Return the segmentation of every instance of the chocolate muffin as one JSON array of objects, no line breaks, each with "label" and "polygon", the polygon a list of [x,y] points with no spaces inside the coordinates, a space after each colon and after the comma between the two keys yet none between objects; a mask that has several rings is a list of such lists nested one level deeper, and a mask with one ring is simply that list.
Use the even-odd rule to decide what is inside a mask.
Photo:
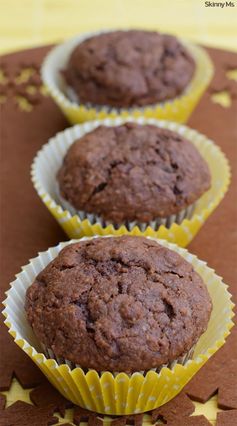
[{"label": "chocolate muffin", "polygon": [[151,125],[139,125],[135,123],[127,123],[116,127],[109,127],[101,126],[77,140],[69,149],[57,176],[61,197],[68,202],[77,210],[95,214],[107,221],[117,224],[135,221],[147,223],[158,218],[166,218],[181,211],[195,202],[210,186],[211,179],[209,170],[206,163],[192,143],[174,132]]},{"label": "chocolate muffin", "polygon": [[68,245],[37,277],[34,282],[27,290],[25,307],[28,319],[38,339],[57,356],[67,359],[85,368],[92,368],[98,371],[108,370],[113,372],[120,371],[130,372],[152,369],[173,361],[187,353],[193,346],[207,327],[212,307],[212,303],[205,285],[200,276],[194,271],[192,266],[178,254],[149,239],[143,237],[121,236],[123,237],[96,238]]},{"label": "chocolate muffin", "polygon": [[81,103],[90,103],[98,105],[106,105],[114,107],[129,107],[150,105],[172,99],[182,94],[194,75],[195,69],[195,62],[185,47],[173,36],[156,32],[136,30],[117,31],[100,34],[87,39],[80,43],[73,51],[69,59],[64,75],[67,83],[74,91]]}]

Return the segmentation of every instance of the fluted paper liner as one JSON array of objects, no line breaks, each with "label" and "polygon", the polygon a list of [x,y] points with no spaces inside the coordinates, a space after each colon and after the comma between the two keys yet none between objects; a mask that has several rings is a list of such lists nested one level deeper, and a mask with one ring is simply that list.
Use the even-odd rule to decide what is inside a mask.
[{"label": "fluted paper liner", "polygon": [[42,66],[42,78],[51,95],[69,121],[74,124],[97,119],[102,119],[107,117],[112,118],[119,115],[123,117],[131,116],[135,117],[144,116],[148,118],[156,118],[176,121],[181,123],[186,122],[201,96],[207,87],[213,75],[213,65],[206,51],[200,47],[183,40],[180,40],[195,60],[196,68],[193,78],[185,90],[180,96],[170,100],[145,107],[123,108],[116,108],[105,106],[92,106],[78,102],[71,101],[67,95],[68,88],[62,74],[62,70],[66,68],[70,55],[75,47],[81,42],[90,37],[108,31],[100,31],[98,32],[82,34],[59,45],[52,49],[46,57]]},{"label": "fluted paper liner", "polygon": [[[167,367],[171,370],[176,364],[180,364],[184,365],[189,359],[192,359],[195,347],[195,344],[188,352],[180,356],[179,358],[162,365],[156,368],[153,368],[149,371],[154,371],[158,373],[160,372],[160,371],[163,367]],[[59,365],[63,364],[67,364],[71,370],[78,367],[82,367],[78,364],[76,364],[69,360],[61,357],[59,357],[55,354],[53,350],[48,348],[41,342],[41,347],[47,359],[48,358],[55,359],[56,361]],[[147,372],[144,370],[142,371],[138,371],[138,373],[144,374]],[[88,372],[86,370],[82,368],[84,372]],[[119,373],[117,372],[116,374],[116,372],[112,374],[115,375]]]},{"label": "fluted paper liner", "polygon": [[224,343],[232,327],[233,307],[231,296],[221,278],[201,260],[180,247],[162,240],[157,240],[160,244],[179,253],[182,257],[192,264],[194,268],[201,276],[206,284],[213,303],[213,309],[207,330],[200,338],[196,344],[193,359],[188,361],[183,365],[177,364],[171,368],[163,367],[159,373],[151,370],[145,373],[137,372],[132,374],[104,372],[100,373],[90,369],[86,374],[80,367],[72,369],[66,364],[60,365],[53,359],[47,359],[41,351],[40,347],[27,320],[24,308],[25,296],[26,291],[37,275],[59,252],[62,248],[77,240],[73,240],[49,249],[45,252],[39,253],[38,257],[32,259],[28,265],[22,268],[22,272],[18,274],[16,280],[11,283],[11,287],[4,302],[5,309],[3,313],[6,318],[5,322],[16,343],[26,352],[51,382],[63,395],[74,403],[88,409],[101,413],[119,415],[145,412],[162,405],[177,395],[185,385],[202,366]]},{"label": "fluted paper liner", "polygon": [[56,195],[58,202],[61,206],[65,210],[69,211],[72,216],[77,215],[81,221],[88,219],[92,226],[93,225],[99,223],[103,229],[104,228],[112,224],[115,229],[119,229],[123,224],[128,231],[132,231],[133,227],[137,227],[140,231],[144,232],[150,226],[152,230],[157,231],[162,224],[168,229],[173,223],[179,224],[186,218],[191,218],[195,207],[195,203],[188,206],[176,214],[173,214],[167,217],[159,217],[153,220],[146,223],[144,222],[140,222],[136,220],[131,222],[127,221],[119,224],[115,224],[107,219],[106,222],[103,218],[96,214],[76,210],[70,203],[61,196],[59,188],[59,185],[57,185],[56,190]]},{"label": "fluted paper liner", "polygon": [[[125,119],[116,117],[116,119],[108,119],[96,121],[74,126],[64,131],[59,133],[54,137],[39,151],[34,160],[32,167],[32,178],[35,188],[42,200],[53,215],[70,238],[79,238],[83,236],[104,235],[109,234],[120,235],[125,234],[151,236],[168,240],[184,247],[191,241],[208,217],[220,202],[227,190],[230,180],[230,174],[228,162],[225,156],[217,145],[203,135],[183,125],[171,122],[152,119],[147,119],[143,117],[136,119],[130,117]],[[172,224],[164,225],[163,223],[157,230],[155,221],[145,225],[137,226],[137,223],[130,223],[129,226],[123,225],[116,227],[111,224],[105,224],[101,221],[94,222],[93,215],[88,214],[86,219],[64,208],[58,198],[56,174],[70,145],[77,139],[100,125],[115,126],[122,124],[126,122],[135,122],[141,124],[152,124],[160,127],[169,129],[178,133],[192,142],[209,165],[211,176],[211,188],[195,203],[194,210],[190,218],[185,218],[180,221],[174,219]]]}]

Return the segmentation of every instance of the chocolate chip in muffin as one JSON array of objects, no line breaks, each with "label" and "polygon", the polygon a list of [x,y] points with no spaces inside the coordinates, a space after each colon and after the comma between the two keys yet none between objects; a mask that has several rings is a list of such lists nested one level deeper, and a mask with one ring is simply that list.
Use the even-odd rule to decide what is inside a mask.
[{"label": "chocolate chip in muffin", "polygon": [[195,62],[185,47],[174,36],[153,32],[136,30],[128,31],[115,31],[94,36],[83,41],[74,49],[69,59],[64,75],[67,83],[74,91],[80,102],[119,107],[129,107],[150,105],[172,99],[182,94],[193,77],[195,70]]},{"label": "chocolate chip in muffin", "polygon": [[211,180],[208,166],[193,144],[178,134],[169,130],[150,125],[141,125],[134,123],[127,123],[116,127],[109,127],[101,126],[79,139],[69,148],[58,174],[58,179],[61,196],[72,205],[75,209],[96,214],[103,219],[116,224],[132,221],[147,222],[160,218],[165,218],[178,213],[195,202],[202,194],[210,188]]},{"label": "chocolate chip in muffin", "polygon": [[192,266],[178,254],[149,239],[142,237],[124,236],[120,237],[96,238],[68,245],[37,277],[32,285],[27,289],[26,306],[27,317],[38,339],[58,356],[80,365],[84,368],[93,368],[97,370],[122,371],[131,372],[155,368],[172,361],[188,352],[206,329],[212,308],[212,304],[206,287],[200,276],[194,271]]}]

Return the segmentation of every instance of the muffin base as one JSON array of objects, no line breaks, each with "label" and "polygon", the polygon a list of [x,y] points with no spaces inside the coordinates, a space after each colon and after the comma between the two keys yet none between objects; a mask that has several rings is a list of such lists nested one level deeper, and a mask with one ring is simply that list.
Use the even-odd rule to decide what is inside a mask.
[{"label": "muffin base", "polygon": [[[156,368],[152,368],[149,370],[141,370],[137,372],[145,376],[148,371],[153,371],[157,373],[158,373],[162,370],[161,369],[165,367],[170,369],[174,368],[176,364],[185,365],[187,361],[192,359],[194,352],[195,348],[195,344],[187,353],[182,356],[179,357],[175,360],[166,364],[164,364]],[[47,359],[55,359],[59,366],[65,364],[69,366],[71,370],[75,369],[76,368],[80,368],[84,371],[85,375],[88,371],[94,370],[92,369],[86,369],[78,364],[76,364],[66,359],[57,356],[52,349],[47,348],[41,341],[40,343],[43,351]],[[115,377],[121,372],[112,372],[113,376]],[[101,376],[104,372],[105,371],[98,372],[97,370],[97,373]],[[130,377],[135,373],[125,373]]]},{"label": "muffin base", "polygon": [[108,220],[105,220],[98,215],[93,213],[88,213],[84,211],[80,210],[76,210],[69,202],[62,197],[59,191],[59,187],[57,185],[56,191],[58,200],[60,205],[66,210],[70,212],[73,216],[78,215],[81,221],[88,219],[92,225],[99,223],[102,227],[106,227],[113,224],[114,229],[117,230],[124,225],[128,231],[132,231],[132,230],[136,225],[142,233],[148,227],[152,228],[156,232],[162,224],[164,226],[169,229],[173,223],[181,224],[184,219],[191,219],[195,208],[196,202],[184,209],[177,213],[164,218],[157,218],[151,221],[147,222],[131,221],[127,221],[120,223],[114,223]]}]

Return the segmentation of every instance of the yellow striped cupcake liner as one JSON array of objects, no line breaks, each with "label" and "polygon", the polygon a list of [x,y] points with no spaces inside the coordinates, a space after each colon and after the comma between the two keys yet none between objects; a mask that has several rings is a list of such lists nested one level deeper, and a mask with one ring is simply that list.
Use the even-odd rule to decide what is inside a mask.
[{"label": "yellow striped cupcake liner", "polygon": [[46,57],[42,66],[42,78],[51,95],[71,124],[81,123],[87,121],[98,119],[103,119],[107,117],[114,118],[119,115],[125,118],[129,116],[137,117],[142,116],[149,118],[156,118],[176,121],[182,123],[186,122],[194,108],[210,82],[213,75],[213,65],[206,51],[200,47],[183,40],[180,40],[195,60],[196,70],[193,78],[182,95],[172,100],[145,107],[139,107],[126,109],[122,108],[118,109],[104,106],[90,106],[72,101],[66,96],[68,89],[62,75],[62,70],[66,68],[70,55],[75,47],[81,42],[90,37],[108,31],[101,31],[97,32],[82,34],[59,45],[52,49]]},{"label": "yellow striped cupcake liner", "polygon": [[194,350],[193,358],[183,364],[176,363],[172,368],[164,367],[158,372],[151,370],[144,373],[136,372],[130,375],[123,373],[99,372],[92,370],[85,372],[79,366],[73,369],[67,364],[59,365],[55,359],[46,359],[38,342],[27,320],[24,308],[25,296],[26,291],[37,275],[51,260],[55,258],[61,249],[67,245],[77,241],[72,240],[42,252],[27,265],[22,268],[22,272],[17,275],[6,294],[7,298],[4,302],[5,309],[2,314],[6,317],[5,322],[16,343],[35,363],[52,384],[68,399],[81,407],[101,413],[111,415],[121,415],[145,412],[157,408],[175,397],[193,376],[205,363],[224,343],[233,325],[232,319],[234,306],[231,300],[231,296],[221,278],[202,261],[188,251],[166,241],[158,240],[160,244],[178,253],[185,259],[192,264],[195,271],[200,274],[206,285],[213,304],[213,309],[207,330],[199,339]]},{"label": "yellow striped cupcake liner", "polygon": [[[141,117],[137,119],[130,117],[126,119],[118,117],[115,119],[108,119],[90,122],[75,126],[59,133],[54,137],[39,151],[34,160],[32,167],[32,179],[35,189],[42,200],[52,214],[70,238],[79,238],[83,236],[104,235],[108,234],[119,235],[126,234],[147,236],[165,239],[184,247],[189,244],[209,216],[221,201],[230,183],[230,171],[228,162],[221,149],[205,136],[183,125],[171,122],[145,118]],[[162,225],[157,229],[151,224],[141,228],[135,224],[128,227],[124,225],[118,227],[111,224],[107,225],[98,220],[95,224],[88,214],[87,218],[83,218],[78,214],[74,214],[70,211],[64,208],[58,197],[58,187],[56,179],[56,174],[70,145],[77,139],[100,125],[115,126],[120,125],[128,121],[143,124],[152,124],[160,127],[169,129],[178,133],[192,142],[207,162],[210,168],[212,181],[211,187],[195,204],[191,217],[186,217],[178,223],[172,223],[171,226]]]}]

